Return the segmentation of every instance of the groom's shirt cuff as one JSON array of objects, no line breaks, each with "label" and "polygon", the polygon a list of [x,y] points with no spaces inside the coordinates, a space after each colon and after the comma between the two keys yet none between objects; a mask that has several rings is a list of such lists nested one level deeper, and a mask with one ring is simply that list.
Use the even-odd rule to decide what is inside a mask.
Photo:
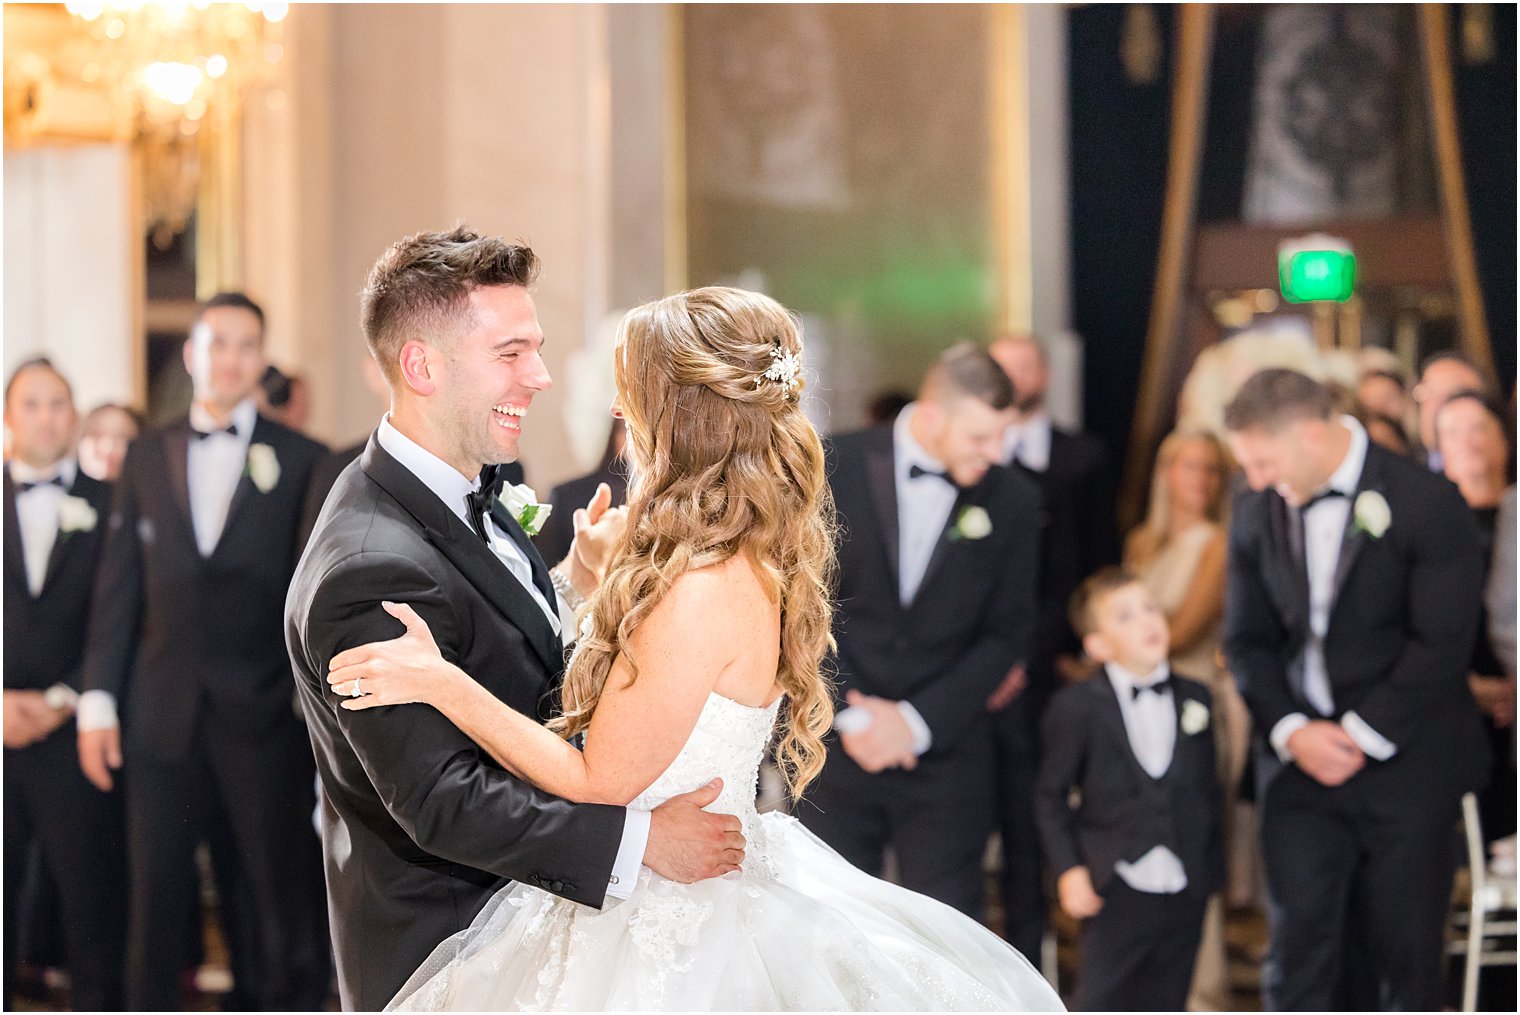
[{"label": "groom's shirt cuff", "polygon": [[82,732],[94,730],[118,728],[119,722],[115,698],[110,692],[96,689],[83,692],[80,696],[76,706],[76,719],[77,729]]},{"label": "groom's shirt cuff", "polygon": [[1295,760],[1287,746],[1288,737],[1308,724],[1309,718],[1305,713],[1297,712],[1286,715],[1275,724],[1269,734],[1269,742],[1283,764],[1291,764]]},{"label": "groom's shirt cuff", "polygon": [[1354,711],[1347,711],[1342,717],[1340,725],[1363,752],[1367,756],[1379,761],[1387,761],[1397,753],[1397,747],[1381,735]]},{"label": "groom's shirt cuff", "polygon": [[649,811],[627,809],[622,838],[614,863],[606,894],[609,899],[625,900],[629,898],[637,881],[650,830],[651,815]]}]

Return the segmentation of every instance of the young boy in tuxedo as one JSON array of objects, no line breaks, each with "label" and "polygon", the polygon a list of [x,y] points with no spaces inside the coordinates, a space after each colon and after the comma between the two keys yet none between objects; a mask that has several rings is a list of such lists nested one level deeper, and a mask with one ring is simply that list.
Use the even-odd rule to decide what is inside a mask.
[{"label": "young boy in tuxedo", "polygon": [[1087,579],[1072,596],[1071,619],[1088,655],[1104,664],[1093,679],[1063,689],[1053,698],[1043,721],[1045,753],[1037,780],[1037,819],[1046,853],[1058,880],[1059,903],[1068,914],[1082,921],[1080,974],[1075,1010],[1184,1010],[1208,897],[1223,881],[1223,862],[1210,693],[1204,685],[1170,672],[1168,623],[1153,595],[1131,572],[1107,567]]}]

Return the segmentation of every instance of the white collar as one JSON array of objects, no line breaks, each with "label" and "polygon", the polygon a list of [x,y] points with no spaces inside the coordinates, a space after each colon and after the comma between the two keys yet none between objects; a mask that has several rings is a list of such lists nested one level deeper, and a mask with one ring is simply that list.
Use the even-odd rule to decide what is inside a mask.
[{"label": "white collar", "polygon": [[946,473],[945,464],[933,456],[913,437],[911,430],[911,420],[917,409],[917,402],[911,402],[901,410],[893,424],[895,471],[900,478],[906,477],[913,465],[917,465],[922,469],[938,473]]},{"label": "white collar", "polygon": [[14,459],[8,463],[12,481],[17,484],[50,482],[54,477],[62,476],[65,490],[72,488],[77,476],[77,461],[72,457],[66,457],[45,468],[34,468],[21,461]]},{"label": "white collar", "polygon": [[1168,677],[1169,673],[1169,664],[1164,661],[1147,675],[1137,674],[1115,662],[1104,663],[1105,673],[1122,700],[1131,688],[1149,686]]},{"label": "white collar", "polygon": [[1333,489],[1345,494],[1348,499],[1354,495],[1365,465],[1368,450],[1369,438],[1362,424],[1350,415],[1343,415],[1339,422],[1350,432],[1350,443],[1346,453],[1341,462],[1328,479],[1325,489]]},{"label": "white collar", "polygon": [[391,423],[391,414],[387,411],[379,426],[376,439],[382,448],[417,477],[422,483],[463,521],[471,524],[466,505],[468,495],[479,487],[479,478],[467,479],[456,469],[405,435]]},{"label": "white collar", "polygon": [[[251,396],[237,404],[230,413],[230,423],[236,430],[236,436],[240,439],[246,441],[250,439],[257,420],[257,405]],[[219,429],[217,421],[198,403],[192,403],[188,413],[191,427],[202,432],[210,432]]]}]

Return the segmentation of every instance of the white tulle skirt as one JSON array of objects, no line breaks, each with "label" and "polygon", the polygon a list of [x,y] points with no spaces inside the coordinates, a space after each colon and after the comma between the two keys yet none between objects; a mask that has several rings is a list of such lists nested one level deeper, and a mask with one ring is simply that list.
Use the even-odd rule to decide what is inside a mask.
[{"label": "white tulle skirt", "polygon": [[445,941],[400,991],[388,1010],[681,1010],[685,1011],[786,1010],[1063,1011],[1058,995],[1021,954],[983,927],[951,907],[860,872],[790,816],[772,813],[752,819],[744,872],[687,886],[643,872],[631,898],[597,911],[522,885],[508,886],[492,899],[469,928]]}]

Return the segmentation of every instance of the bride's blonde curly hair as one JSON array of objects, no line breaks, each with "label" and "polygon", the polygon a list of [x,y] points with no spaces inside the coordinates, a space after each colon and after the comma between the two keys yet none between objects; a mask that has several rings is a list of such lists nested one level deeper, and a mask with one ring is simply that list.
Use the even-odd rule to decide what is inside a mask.
[{"label": "bride's blonde curly hair", "polygon": [[754,563],[782,612],[778,682],[787,697],[777,758],[794,800],[820,771],[824,760],[823,738],[833,720],[832,691],[820,665],[832,647],[830,590],[834,579],[833,509],[820,438],[800,406],[801,378],[772,367],[802,352],[801,328],[793,315],[768,296],[732,288],[708,286],[635,307],[620,323],[615,371],[620,407],[627,422],[628,454],[635,471],[626,534],[590,603],[563,687],[563,714],[550,725],[567,737],[586,729],[615,659],[626,650],[631,635],[683,574],[746,554]]}]

